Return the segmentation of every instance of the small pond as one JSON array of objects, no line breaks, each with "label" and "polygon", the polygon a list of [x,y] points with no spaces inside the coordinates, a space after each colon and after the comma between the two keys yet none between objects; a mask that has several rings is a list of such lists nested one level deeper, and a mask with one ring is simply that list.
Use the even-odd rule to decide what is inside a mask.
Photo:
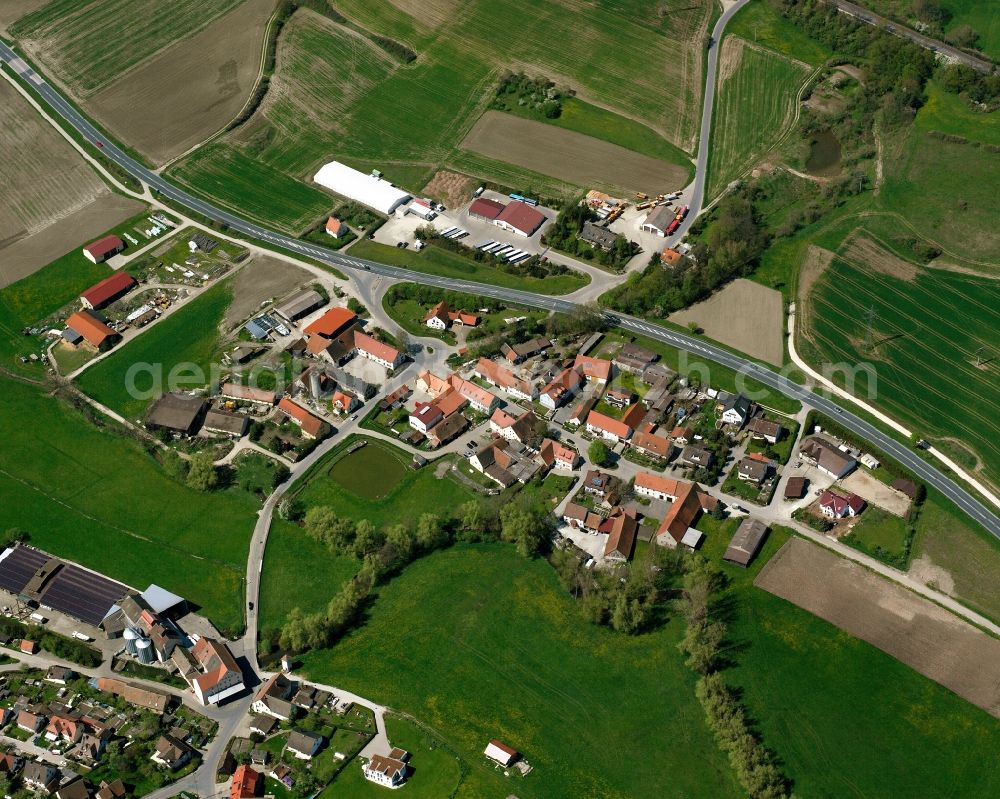
[{"label": "small pond", "polygon": [[838,138],[829,130],[813,133],[810,143],[810,151],[805,163],[805,169],[810,174],[823,177],[833,176],[839,174],[841,157],[841,144]]}]

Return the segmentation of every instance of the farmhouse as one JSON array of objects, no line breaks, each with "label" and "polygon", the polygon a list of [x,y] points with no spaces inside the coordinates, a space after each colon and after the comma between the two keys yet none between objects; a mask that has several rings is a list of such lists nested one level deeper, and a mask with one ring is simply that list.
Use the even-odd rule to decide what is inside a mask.
[{"label": "farmhouse", "polygon": [[468,209],[468,214],[473,217],[490,221],[494,221],[504,209],[505,205],[498,201],[480,197],[473,200]]},{"label": "farmhouse", "polygon": [[643,347],[630,343],[625,343],[612,362],[620,369],[635,374],[641,374],[660,357],[654,352]]},{"label": "farmhouse", "polygon": [[489,414],[499,405],[500,399],[491,392],[475,383],[463,379],[456,374],[452,374],[448,380],[449,386],[470,404],[472,408],[483,414]]},{"label": "farmhouse", "polygon": [[493,413],[489,421],[491,432],[506,440],[523,444],[529,441],[533,435],[539,419],[529,409],[516,418],[505,410],[497,408]]},{"label": "farmhouse", "polygon": [[109,235],[88,245],[83,248],[82,253],[87,259],[96,264],[104,262],[110,257],[120,252],[125,249],[124,243],[117,235]]},{"label": "farmhouse", "polygon": [[546,221],[546,216],[532,206],[518,200],[514,200],[506,205],[506,206],[493,221],[499,227],[526,237],[533,235]]},{"label": "farmhouse", "polygon": [[360,331],[355,331],[354,338],[355,348],[358,354],[388,369],[398,368],[404,361],[404,355],[398,350]]},{"label": "farmhouse", "polygon": [[99,351],[107,350],[120,339],[120,335],[103,321],[88,311],[76,311],[66,319],[67,332],[71,331],[77,335],[68,338],[65,333],[63,337],[72,343],[80,342],[91,349]]},{"label": "farmhouse", "polygon": [[325,232],[334,238],[337,239],[346,234],[349,230],[346,224],[339,219],[331,216],[328,219],[325,226]]},{"label": "farmhouse", "polygon": [[613,513],[609,518],[610,526],[609,537],[606,543],[604,554],[605,561],[616,563],[623,563],[628,561],[632,555],[639,526],[634,511],[617,508],[617,514]]},{"label": "farmhouse", "polygon": [[815,437],[804,442],[800,448],[800,455],[806,460],[814,464],[822,472],[838,479],[843,478],[857,468],[857,461],[825,439],[819,437]]},{"label": "farmhouse", "polygon": [[275,307],[275,312],[289,323],[293,323],[302,317],[321,307],[325,302],[322,296],[314,290],[309,289],[297,293],[283,302],[282,304]]},{"label": "farmhouse", "polygon": [[652,433],[640,432],[633,433],[631,440],[631,447],[647,456],[660,461],[666,460],[669,456],[672,448],[672,444],[668,438]]},{"label": "farmhouse", "polygon": [[561,406],[579,391],[585,381],[581,372],[574,368],[565,368],[540,390],[539,401],[544,407],[554,410]]},{"label": "farmhouse", "polygon": [[631,436],[632,430],[628,424],[596,411],[591,411],[588,415],[586,423],[586,430],[607,440],[617,443],[625,441]]},{"label": "farmhouse", "polygon": [[207,637],[201,637],[191,650],[191,654],[200,671],[182,675],[203,705],[216,704],[244,690],[243,674],[225,643]]},{"label": "farmhouse", "polygon": [[735,533],[723,557],[727,561],[742,566],[747,567],[760,548],[768,532],[768,527],[763,522],[747,517],[742,522]]},{"label": "farmhouse", "polygon": [[866,501],[854,494],[849,494],[845,497],[828,490],[820,496],[819,507],[824,516],[838,519],[857,516],[866,508]]},{"label": "farmhouse", "polygon": [[547,469],[556,468],[571,470],[575,468],[578,456],[576,451],[552,439],[544,439],[539,450],[539,458]]},{"label": "farmhouse", "polygon": [[326,427],[324,422],[288,398],[282,398],[278,404],[279,410],[296,425],[300,427],[304,437],[311,439],[319,438]]},{"label": "farmhouse", "polygon": [[673,548],[681,543],[695,549],[704,536],[692,527],[702,511],[714,508],[718,500],[704,493],[695,483],[677,482],[677,494],[671,506],[656,532],[656,543]]},{"label": "farmhouse", "polygon": [[400,786],[405,780],[407,768],[406,763],[410,755],[404,750],[397,747],[392,749],[387,756],[374,754],[367,763],[363,764],[363,775],[370,781],[388,787],[395,788]]},{"label": "farmhouse", "polygon": [[313,178],[316,183],[338,194],[366,205],[385,215],[391,214],[401,205],[411,199],[411,195],[393,186],[390,182],[372,175],[367,175],[337,161],[333,161],[322,166]]},{"label": "farmhouse", "polygon": [[538,395],[537,388],[527,381],[519,377],[508,369],[481,356],[473,369],[473,374],[491,385],[504,389],[510,396],[521,399],[532,400]]},{"label": "farmhouse", "polygon": [[219,395],[224,398],[269,406],[273,406],[278,398],[275,392],[231,382],[221,385]]},{"label": "farmhouse", "polygon": [[278,673],[271,677],[260,687],[255,695],[251,708],[257,714],[264,714],[278,720],[287,721],[291,720],[295,714],[295,707],[289,699],[293,690],[293,685],[284,674]]},{"label": "farmhouse", "polygon": [[484,755],[488,758],[505,767],[509,766],[518,758],[519,754],[517,751],[507,746],[498,740],[492,739],[484,751]]},{"label": "farmhouse", "polygon": [[667,229],[670,224],[675,218],[675,213],[666,206],[662,205],[656,207],[649,212],[640,226],[642,232],[650,233],[659,237],[665,237],[667,234]]},{"label": "farmhouse", "polygon": [[754,439],[765,440],[773,444],[779,440],[784,432],[784,428],[778,423],[768,420],[761,416],[757,416],[750,420],[747,429]]},{"label": "farmhouse", "polygon": [[604,359],[590,357],[585,355],[577,355],[574,362],[573,367],[581,372],[588,382],[593,381],[601,385],[606,384],[611,375],[612,366],[612,362]]},{"label": "farmhouse", "polygon": [[461,310],[452,310],[446,301],[442,300],[433,307],[424,318],[424,324],[430,328],[440,330],[448,329],[453,324],[475,327],[480,323],[480,316]]},{"label": "farmhouse", "polygon": [[683,259],[683,255],[675,249],[666,246],[660,253],[660,261],[663,266],[673,268],[679,265]]},{"label": "farmhouse", "polygon": [[147,427],[158,428],[172,431],[186,435],[192,435],[202,423],[206,402],[203,397],[169,393],[160,397],[150,408],[146,420]]},{"label": "farmhouse", "polygon": [[596,225],[589,221],[584,224],[583,228],[579,234],[579,239],[588,243],[594,248],[598,248],[609,252],[614,246],[617,240],[617,235],[606,228]]},{"label": "farmhouse", "polygon": [[516,482],[526,483],[538,472],[540,467],[526,452],[510,442],[501,439],[490,443],[478,450],[470,460],[470,464],[476,469],[504,488],[511,486]]},{"label": "farmhouse", "polygon": [[96,310],[102,308],[124,295],[137,285],[135,279],[126,272],[117,272],[83,292],[80,296],[81,303],[85,309]]}]

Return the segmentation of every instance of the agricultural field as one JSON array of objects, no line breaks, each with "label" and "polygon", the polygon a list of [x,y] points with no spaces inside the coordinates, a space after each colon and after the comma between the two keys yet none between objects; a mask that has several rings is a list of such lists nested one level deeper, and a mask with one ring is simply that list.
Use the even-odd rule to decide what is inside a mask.
[{"label": "agricultural field", "polygon": [[553,176],[561,180],[583,186],[591,186],[611,192],[662,194],[682,187],[690,170],[581,133],[513,115],[491,110],[484,113],[461,142],[461,147],[487,157]]},{"label": "agricultural field", "polygon": [[301,486],[296,486],[294,496],[306,506],[329,506],[338,514],[358,520],[363,518],[380,527],[405,519],[414,520],[423,512],[442,512],[453,508],[472,497],[471,491],[446,474],[440,478],[436,476],[436,466],[428,466],[415,471],[409,468],[411,456],[398,448],[374,439],[367,439],[367,446],[353,453],[342,455],[344,447],[339,447],[316,466]]},{"label": "agricultural field", "polygon": [[[1000,744],[1000,724],[996,719],[890,656],[787,601],[754,586],[754,578],[788,539],[788,531],[773,529],[759,557],[747,570],[720,561],[737,521],[729,520],[720,525],[709,518],[698,523],[709,534],[702,552],[719,565],[730,583],[721,601],[734,612],[726,619],[735,649],[733,665],[722,672],[724,679],[742,692],[742,698],[766,745],[780,756],[783,771],[793,779],[795,795],[823,797],[920,795],[973,799],[1000,791],[1000,776],[976,765]],[[820,581],[804,580],[802,585],[822,588]]]},{"label": "agricultural field", "polygon": [[[656,631],[636,637],[622,636],[589,624],[559,586],[553,570],[544,560],[524,560],[508,545],[458,545],[416,561],[380,590],[364,625],[330,649],[306,654],[302,672],[310,677],[364,692],[391,706],[412,714],[442,737],[468,767],[456,796],[466,798],[514,794],[525,799],[574,796],[628,797],[673,796],[722,798],[740,795],[725,758],[716,747],[694,695],[694,678],[676,647],[681,625],[669,623]],[[506,779],[480,756],[486,742],[495,736],[517,747],[535,768],[531,775]],[[643,742],[641,746],[607,746],[610,740]],[[411,787],[416,790],[422,779],[418,760]]]},{"label": "agricultural field", "polygon": [[27,276],[75,246],[85,244],[88,237],[97,235],[142,209],[141,203],[112,193],[104,182],[55,129],[42,119],[21,95],[7,81],[0,81],[0,105],[5,109],[4,124],[0,130],[0,149],[5,155],[0,161],[0,184],[5,188],[0,203],[0,288]]},{"label": "agricultural field", "polygon": [[714,112],[708,182],[708,197],[715,197],[731,181],[741,176],[757,164],[791,126],[796,118],[797,94],[811,72],[809,65],[755,45],[737,36],[725,36],[720,56],[717,103]]},{"label": "agricultural field", "polygon": [[223,323],[226,328],[232,328],[254,314],[266,301],[283,297],[311,279],[311,273],[302,268],[270,256],[255,254],[252,261],[240,269],[233,280],[233,299],[226,311]]},{"label": "agricultural field", "polygon": [[[68,403],[44,388],[0,376],[0,425],[4,441],[4,457],[0,472],[0,530],[16,526],[28,531],[33,544],[143,590],[152,581],[189,598],[221,628],[234,632],[242,627],[242,589],[248,546],[259,504],[251,495],[237,490],[208,494],[193,491],[167,477],[153,459],[139,445],[108,428],[100,428]],[[71,480],[56,476],[72,474]]]},{"label": "agricultural field", "polygon": [[[76,383],[83,392],[130,420],[139,420],[152,400],[168,390],[186,390],[207,385],[219,352],[220,325],[233,296],[231,280],[227,280],[210,288],[197,298],[160,321],[81,374]],[[130,369],[136,364],[151,367],[141,369],[130,381]],[[196,366],[194,377],[185,368],[181,377],[179,368]],[[178,371],[178,380],[169,379],[176,367]]]},{"label": "agricultural field", "polygon": [[40,62],[79,97],[86,97],[113,82],[126,72],[173,43],[193,34],[239,4],[240,0],[217,0],[209,4],[195,0],[176,0],[170,3],[144,0],[51,0],[46,5],[21,18],[9,28],[9,33],[23,45],[31,56]]},{"label": "agricultural field", "polygon": [[781,292],[742,278],[727,284],[708,299],[669,316],[669,321],[684,326],[692,323],[698,326],[708,337],[769,363],[780,366],[785,361],[784,334],[785,329],[784,310]]},{"label": "agricultural field", "polygon": [[[939,269],[920,268],[904,262],[905,270],[898,265],[899,257],[880,246],[873,250],[869,237],[861,259],[852,247],[853,237],[815,283],[809,295],[809,318],[807,326],[800,325],[797,347],[812,363],[869,363],[875,368],[876,380],[861,372],[852,391],[860,396],[870,398],[895,417],[931,439],[955,438],[972,449],[982,462],[984,476],[995,483],[1000,482],[1000,390],[1000,375],[993,351],[1000,319],[1000,285],[995,280]],[[866,350],[867,318],[873,313],[873,350]]]},{"label": "agricultural field", "polygon": [[275,0],[242,0],[232,10],[215,19],[195,34],[182,38],[96,93],[86,103],[87,109],[119,140],[127,142],[157,166],[187,151],[227,125],[245,105],[257,80],[267,24],[276,6]]}]

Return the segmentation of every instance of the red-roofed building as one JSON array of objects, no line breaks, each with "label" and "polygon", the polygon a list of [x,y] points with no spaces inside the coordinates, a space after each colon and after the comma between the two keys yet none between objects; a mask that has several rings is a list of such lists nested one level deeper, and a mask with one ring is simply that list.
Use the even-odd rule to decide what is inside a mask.
[{"label": "red-roofed building", "polygon": [[80,299],[84,308],[95,310],[102,308],[130,291],[137,284],[133,277],[125,272],[117,272],[89,288],[80,295]]},{"label": "red-roofed building", "polygon": [[490,419],[490,428],[493,433],[508,441],[515,441],[522,444],[526,443],[533,435],[538,420],[533,411],[529,410],[523,412],[519,417],[515,417],[504,410],[497,408],[493,413]]},{"label": "red-roofed building", "polygon": [[828,490],[821,495],[819,502],[819,506],[822,513],[831,518],[839,518],[854,517],[860,514],[866,507],[865,501],[853,493],[845,497]]},{"label": "red-roofed building", "polygon": [[596,411],[591,411],[587,417],[586,428],[588,432],[598,435],[607,440],[617,442],[626,441],[631,435],[633,429],[623,422]]},{"label": "red-roofed building", "polygon": [[475,327],[480,323],[480,316],[461,310],[453,310],[446,301],[442,300],[429,310],[423,321],[427,327],[438,330],[448,329],[453,324]]},{"label": "red-roofed building", "polygon": [[84,247],[82,253],[86,258],[94,263],[102,263],[110,257],[122,251],[125,247],[123,242],[117,235],[109,235],[98,240]]},{"label": "red-roofed building", "polygon": [[652,433],[637,431],[632,437],[631,442],[631,446],[635,449],[650,457],[660,460],[665,460],[669,456],[672,446],[670,439]]},{"label": "red-roofed building", "polygon": [[680,252],[670,247],[666,247],[662,251],[660,255],[661,264],[673,268],[680,264],[683,257]]},{"label": "red-roofed building", "polygon": [[339,238],[347,232],[348,228],[342,221],[335,217],[330,216],[327,220],[325,230],[327,234],[335,238]]},{"label": "red-roofed building", "polygon": [[576,369],[580,370],[587,381],[595,381],[601,384],[606,384],[610,377],[613,362],[603,359],[590,357],[585,355],[577,355],[573,365]]},{"label": "red-roofed building", "polygon": [[544,439],[539,450],[539,458],[547,469],[556,468],[568,470],[573,470],[579,457],[577,452],[571,448],[552,439]]},{"label": "red-roofed building", "polygon": [[339,389],[331,395],[331,403],[334,409],[342,413],[347,413],[351,412],[361,404],[358,398],[349,393]]},{"label": "red-roofed building", "polygon": [[292,421],[300,427],[304,436],[311,439],[320,437],[324,429],[325,423],[320,419],[288,398],[282,398],[278,404],[278,408]]},{"label": "red-roofed building", "polygon": [[243,674],[226,644],[211,638],[201,637],[195,644],[190,653],[202,671],[184,675],[199,701],[204,705],[215,704],[244,690]]},{"label": "red-roofed building", "polygon": [[546,217],[534,207],[521,201],[516,200],[511,202],[495,217],[494,222],[497,226],[526,237],[531,236],[545,223]]},{"label": "red-roofed building", "polygon": [[403,363],[404,355],[399,350],[372,337],[360,331],[355,331],[354,340],[355,348],[360,355],[379,364],[388,369],[394,369]]},{"label": "red-roofed building", "polygon": [[474,374],[492,385],[503,389],[511,396],[522,399],[533,400],[537,395],[537,390],[534,385],[516,375],[512,371],[489,359],[481,357],[473,370]]},{"label": "red-roofed building", "polygon": [[102,351],[111,347],[120,339],[120,335],[103,322],[87,311],[79,311],[70,315],[65,322],[66,326],[80,336],[85,344],[95,349]]},{"label": "red-roofed building", "polygon": [[694,547],[701,538],[701,534],[691,529],[703,510],[709,510],[717,505],[717,500],[702,491],[697,484],[677,481],[676,496],[670,508],[664,517],[656,534],[657,543],[673,548],[682,543]]},{"label": "red-roofed building", "polygon": [[505,210],[505,205],[498,201],[481,197],[475,199],[470,205],[468,211],[468,215],[490,221],[494,221]]},{"label": "red-roofed building", "polygon": [[564,404],[580,390],[584,382],[582,374],[574,368],[565,368],[542,389],[539,395],[539,402],[547,408],[554,410]]},{"label": "red-roofed building", "polygon": [[417,401],[413,412],[409,416],[409,426],[415,430],[426,435],[433,427],[441,422],[445,417],[444,413],[439,407],[432,403],[425,403]]},{"label": "red-roofed building", "polygon": [[605,561],[612,563],[625,563],[631,558],[637,536],[639,525],[634,511],[619,507],[614,510],[609,518],[600,526],[600,532],[607,532],[609,536],[605,546],[604,555]]},{"label": "red-roofed building", "polygon": [[246,764],[241,764],[234,773],[231,784],[230,799],[249,799],[260,795],[264,784],[264,775]]},{"label": "red-roofed building", "polygon": [[344,307],[333,307],[305,328],[303,332],[308,336],[316,334],[331,340],[346,330],[357,321],[357,314]]}]

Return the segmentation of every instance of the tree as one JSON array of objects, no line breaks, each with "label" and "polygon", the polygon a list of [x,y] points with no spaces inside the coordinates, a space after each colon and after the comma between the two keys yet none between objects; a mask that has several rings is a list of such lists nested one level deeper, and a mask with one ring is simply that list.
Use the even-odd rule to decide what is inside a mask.
[{"label": "tree", "polygon": [[545,529],[542,519],[531,510],[516,504],[507,504],[500,511],[501,535],[504,540],[515,544],[519,553],[523,556],[530,557],[538,553],[544,539]]},{"label": "tree", "polygon": [[588,454],[590,462],[598,467],[607,466],[611,459],[611,452],[603,440],[597,439],[590,444],[588,450]]},{"label": "tree", "polygon": [[186,483],[192,489],[205,492],[214,489],[218,483],[218,473],[213,462],[211,451],[203,451],[191,456]]},{"label": "tree", "polygon": [[169,477],[179,482],[184,482],[188,475],[188,462],[182,458],[174,449],[168,449],[162,452],[162,463],[164,471]]},{"label": "tree", "polygon": [[301,500],[285,497],[279,502],[277,510],[280,519],[287,521],[298,521],[303,515]]},{"label": "tree", "polygon": [[11,546],[15,543],[28,541],[30,537],[29,533],[24,529],[17,527],[10,527],[3,534],[2,540],[0,540],[0,545],[4,548]]},{"label": "tree", "polygon": [[482,532],[485,522],[485,516],[482,505],[478,499],[472,499],[460,505],[458,509],[460,520],[460,528],[467,533],[477,533]]},{"label": "tree", "polygon": [[368,554],[377,551],[385,543],[386,537],[384,533],[376,528],[372,522],[366,519],[359,520],[355,527],[354,552],[356,557],[363,557]]},{"label": "tree", "polygon": [[416,529],[416,541],[419,546],[426,551],[431,551],[445,545],[448,540],[448,535],[440,517],[432,513],[424,513],[419,517]]},{"label": "tree", "polygon": [[338,523],[338,517],[332,508],[327,506],[314,506],[309,508],[305,515],[304,522],[305,533],[315,541],[329,545],[333,538],[334,532]]}]

